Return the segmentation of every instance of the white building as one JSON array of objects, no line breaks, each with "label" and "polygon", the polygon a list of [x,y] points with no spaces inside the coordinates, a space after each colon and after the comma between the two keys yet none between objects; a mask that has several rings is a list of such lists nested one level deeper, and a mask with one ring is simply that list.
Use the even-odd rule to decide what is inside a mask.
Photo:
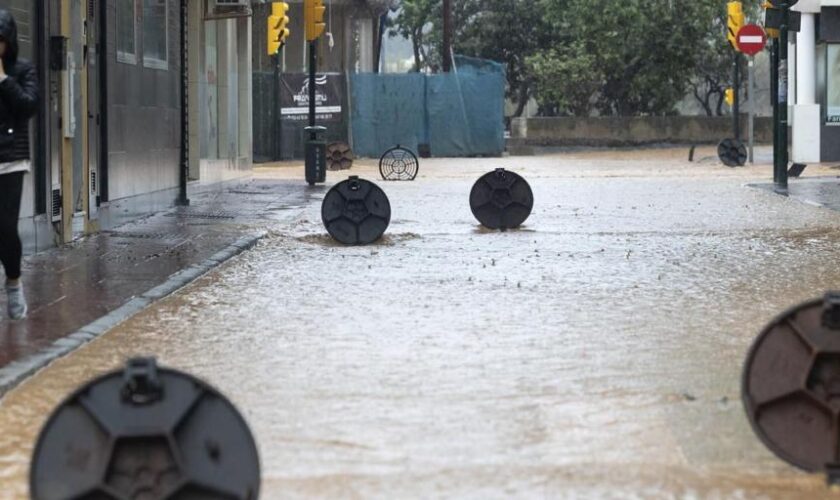
[{"label": "white building", "polygon": [[840,161],[840,0],[800,0],[793,10],[802,12],[801,29],[790,37],[788,71],[789,120],[791,125],[792,161],[807,164],[811,163]]}]

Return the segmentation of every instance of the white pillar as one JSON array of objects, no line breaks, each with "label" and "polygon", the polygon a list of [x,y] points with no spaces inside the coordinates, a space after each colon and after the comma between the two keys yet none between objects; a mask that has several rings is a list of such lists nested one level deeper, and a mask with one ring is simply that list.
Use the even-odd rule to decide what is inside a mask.
[{"label": "white pillar", "polygon": [[797,104],[816,104],[816,58],[815,15],[810,13],[802,13],[801,30],[797,36],[796,53]]},{"label": "white pillar", "polygon": [[[796,48],[796,44],[791,40],[788,45],[788,59],[787,63],[788,75],[788,106],[791,108],[797,103],[797,77],[798,55]],[[795,35],[790,32],[791,39]],[[788,110],[792,113],[792,108]]]},{"label": "white pillar", "polygon": [[[791,116],[792,132],[792,162],[811,164],[820,162],[821,117],[820,106],[816,102],[816,47],[815,14],[811,12],[802,12],[801,29],[797,36],[795,64],[790,68],[796,72],[791,76],[791,81],[796,83],[790,87],[795,94],[796,101]],[[790,94],[791,99],[795,98],[794,94]]]}]

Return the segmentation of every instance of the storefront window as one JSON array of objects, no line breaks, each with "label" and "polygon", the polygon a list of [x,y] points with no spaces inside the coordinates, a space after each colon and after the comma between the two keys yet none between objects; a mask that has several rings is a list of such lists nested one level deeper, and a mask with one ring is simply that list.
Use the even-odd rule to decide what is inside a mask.
[{"label": "storefront window", "polygon": [[827,46],[826,87],[827,95],[826,108],[827,114],[826,119],[827,123],[840,124],[840,44],[831,44]]},{"label": "storefront window", "polygon": [[137,61],[136,56],[136,0],[117,0],[116,5],[116,29],[117,61],[128,64],[136,64]]},{"label": "storefront window", "polygon": [[161,69],[168,69],[168,31],[167,0],[143,0],[143,60],[146,67]]}]

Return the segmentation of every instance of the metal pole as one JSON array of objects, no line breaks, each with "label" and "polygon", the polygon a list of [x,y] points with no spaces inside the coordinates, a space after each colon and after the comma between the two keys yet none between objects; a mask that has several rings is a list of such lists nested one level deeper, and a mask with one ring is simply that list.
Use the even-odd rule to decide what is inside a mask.
[{"label": "metal pole", "polygon": [[755,131],[754,125],[755,119],[755,83],[754,79],[755,75],[754,61],[754,57],[750,57],[748,64],[748,88],[749,114],[748,129],[749,161],[752,165],[754,162],[754,153]]},{"label": "metal pole", "polygon": [[[316,84],[317,52],[317,40],[310,42],[309,47],[309,122],[309,127],[314,127],[316,124]],[[310,140],[316,140],[316,134],[313,129],[310,129]]]},{"label": "metal pole", "polygon": [[773,164],[774,184],[779,184],[779,112],[778,100],[779,86],[779,38],[773,38],[771,46],[771,99],[773,111]]},{"label": "metal pole", "polygon": [[188,195],[189,169],[189,116],[188,99],[189,93],[188,42],[188,0],[181,0],[180,7],[181,26],[180,33],[180,41],[181,47],[180,54],[181,74],[182,78],[180,92],[182,110],[181,111],[181,138],[179,191],[176,204],[180,206],[189,206],[190,202]]},{"label": "metal pole", "polygon": [[741,141],[740,118],[740,89],[741,85],[740,78],[741,80],[740,71],[740,55],[737,49],[734,53],[734,64],[733,87],[734,92],[733,111],[733,117],[734,137],[736,141]]},{"label": "metal pole", "polygon": [[452,70],[452,45],[454,26],[453,27],[452,4],[452,0],[443,0],[443,19],[444,23],[443,30],[443,44],[442,51],[443,71],[447,73]]},{"label": "metal pole", "polygon": [[280,55],[279,52],[273,56],[274,60],[274,71],[273,96],[274,111],[273,130],[273,147],[272,151],[273,161],[279,161],[280,157],[280,140],[281,116],[279,92],[280,90]]},{"label": "metal pole", "polygon": [[787,171],[788,163],[788,47],[788,30],[790,14],[790,9],[788,5],[783,6],[783,20],[780,29],[779,52],[780,50],[778,77],[779,75],[778,92],[779,134],[779,180],[776,186],[779,191],[787,191],[788,185],[788,175]]}]

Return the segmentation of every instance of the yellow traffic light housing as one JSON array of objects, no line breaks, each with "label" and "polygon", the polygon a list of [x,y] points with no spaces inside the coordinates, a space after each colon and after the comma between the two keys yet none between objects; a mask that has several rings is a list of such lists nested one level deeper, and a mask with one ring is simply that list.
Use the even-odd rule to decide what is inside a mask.
[{"label": "yellow traffic light housing", "polygon": [[316,40],[324,33],[326,26],[324,22],[324,16],[326,8],[323,4],[323,0],[304,0],[306,40],[311,42]]},{"label": "yellow traffic light housing", "polygon": [[766,10],[765,27],[765,31],[767,34],[768,38],[775,39],[780,38],[780,30],[776,27],[769,25],[773,23],[770,21],[772,17],[778,18],[779,13],[777,9],[773,5],[773,4],[768,1],[764,3],[763,2],[762,7]]},{"label": "yellow traffic light housing", "polygon": [[735,99],[735,94],[734,89],[728,87],[725,91],[725,102],[731,107],[735,106],[734,105]]},{"label": "yellow traffic light housing", "polygon": [[276,55],[285,43],[290,34],[288,27],[289,19],[287,15],[289,8],[289,4],[285,2],[272,2],[272,14],[268,17],[267,34],[268,32],[267,49],[267,53],[271,56]]},{"label": "yellow traffic light housing", "polygon": [[740,30],[745,24],[745,16],[743,10],[743,6],[741,1],[731,1],[727,3],[727,38],[733,48],[737,51],[737,35]]}]

